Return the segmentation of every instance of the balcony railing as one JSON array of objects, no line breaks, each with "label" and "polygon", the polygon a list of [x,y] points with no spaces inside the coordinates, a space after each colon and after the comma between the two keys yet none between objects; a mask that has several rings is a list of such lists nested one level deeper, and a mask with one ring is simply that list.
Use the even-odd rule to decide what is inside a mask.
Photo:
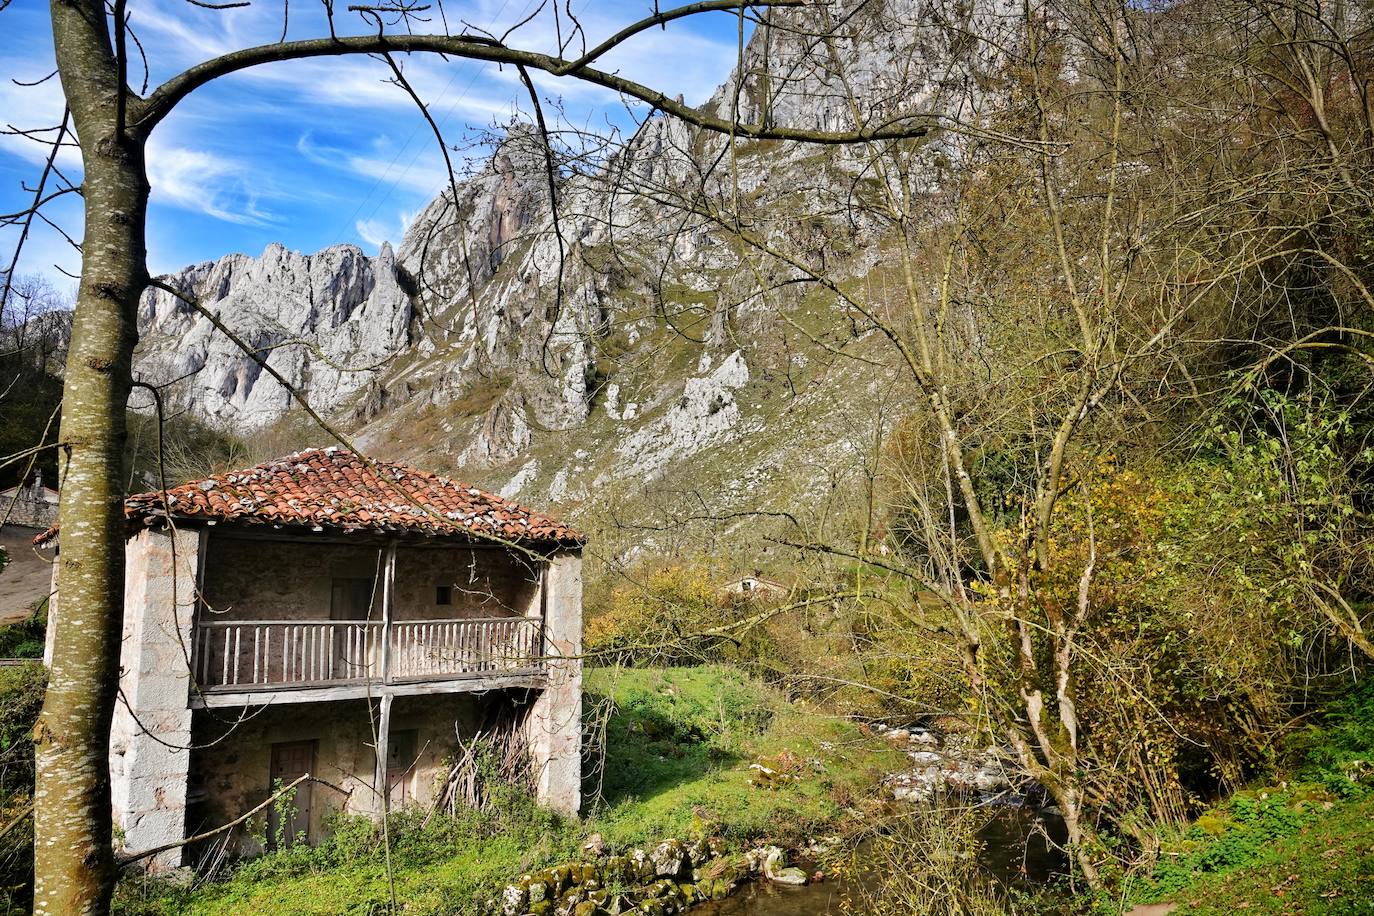
[{"label": "balcony railing", "polygon": [[380,622],[346,621],[205,621],[196,630],[196,668],[200,688],[208,690],[245,690],[284,687],[429,680],[538,671],[542,666],[542,627],[539,619],[516,617],[391,622],[389,629]]}]

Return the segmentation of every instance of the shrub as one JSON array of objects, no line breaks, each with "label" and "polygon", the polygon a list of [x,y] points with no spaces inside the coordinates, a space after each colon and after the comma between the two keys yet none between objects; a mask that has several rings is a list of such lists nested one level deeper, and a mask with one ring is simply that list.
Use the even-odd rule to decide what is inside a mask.
[{"label": "shrub", "polygon": [[705,632],[731,620],[730,605],[718,597],[706,572],[700,568],[673,565],[651,570],[638,581],[621,585],[612,590],[605,603],[587,622],[585,640],[588,653],[597,656],[597,663],[679,665],[720,659],[723,641]]},{"label": "shrub", "polygon": [[45,672],[40,664],[32,664],[0,667],[0,828],[15,825],[0,838],[0,891],[8,909],[25,911],[32,893],[32,867],[33,845],[32,822],[28,814],[32,800],[34,773],[32,731],[41,707],[45,685]]}]

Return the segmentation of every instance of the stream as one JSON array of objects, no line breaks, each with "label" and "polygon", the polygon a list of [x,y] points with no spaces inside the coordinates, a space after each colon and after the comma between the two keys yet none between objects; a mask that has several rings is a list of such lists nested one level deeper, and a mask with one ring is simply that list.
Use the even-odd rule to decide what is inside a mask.
[{"label": "stream", "polygon": [[[989,823],[981,834],[984,845],[982,861],[986,869],[995,877],[1008,884],[1043,882],[1063,868],[1062,855],[1047,845],[1043,836],[1033,831],[1037,815],[1023,809],[1010,809]],[[850,881],[832,880],[800,887],[790,887],[759,880],[742,888],[729,898],[693,908],[692,913],[713,916],[840,916],[845,899],[852,889]],[[1058,825],[1050,824],[1051,831]]]}]

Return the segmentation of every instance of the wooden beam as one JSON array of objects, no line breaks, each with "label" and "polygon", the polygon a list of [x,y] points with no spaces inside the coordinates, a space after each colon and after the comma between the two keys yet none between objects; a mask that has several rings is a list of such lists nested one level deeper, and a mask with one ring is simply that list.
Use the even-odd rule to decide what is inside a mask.
[{"label": "wooden beam", "polygon": [[380,695],[409,696],[479,693],[510,689],[543,689],[547,684],[547,675],[541,672],[527,671],[495,675],[479,676],[468,675],[441,680],[402,682],[386,686],[361,682],[346,685],[281,687],[276,689],[236,690],[207,690],[192,698],[190,706],[196,709],[240,708],[262,706],[376,698]]},{"label": "wooden beam", "polygon": [[382,653],[381,675],[383,684],[390,683],[391,628],[393,616],[395,570],[396,562],[396,545],[394,541],[387,545],[385,559],[383,588]]}]

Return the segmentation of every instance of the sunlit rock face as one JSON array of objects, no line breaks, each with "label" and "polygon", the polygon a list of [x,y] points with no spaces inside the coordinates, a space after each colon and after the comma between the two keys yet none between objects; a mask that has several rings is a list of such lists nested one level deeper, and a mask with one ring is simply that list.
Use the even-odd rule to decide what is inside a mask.
[{"label": "sunlit rock face", "polygon": [[[291,395],[267,370],[273,370],[328,411],[367,384],[368,373],[347,370],[378,361],[406,346],[411,304],[396,282],[394,257],[388,245],[373,259],[353,245],[338,245],[307,256],[273,244],[258,259],[238,254],[188,268],[168,280],[196,304],[156,288],[145,294],[140,311],[141,346],[138,372],[147,380],[172,383],[176,397],[204,417],[243,430],[269,425],[291,406]],[[216,328],[206,312],[228,327],[265,365]]]}]

